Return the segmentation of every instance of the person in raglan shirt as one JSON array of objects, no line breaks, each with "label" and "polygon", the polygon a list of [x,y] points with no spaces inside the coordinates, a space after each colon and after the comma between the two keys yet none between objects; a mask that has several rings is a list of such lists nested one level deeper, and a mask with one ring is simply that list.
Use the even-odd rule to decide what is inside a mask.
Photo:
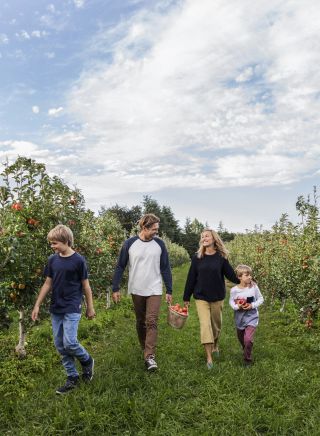
[{"label": "person in raglan shirt", "polygon": [[160,310],[162,295],[162,279],[166,288],[166,303],[172,303],[172,277],[168,254],[167,250],[163,241],[155,235],[158,235],[160,219],[153,214],[146,214],[140,219],[139,224],[140,230],[138,235],[131,237],[125,241],[121,249],[114,274],[112,287],[113,293],[112,298],[115,303],[120,302],[120,284],[123,273],[127,265],[129,270],[128,291],[132,296],[136,319],[136,327],[139,341],[144,354],[145,368],[149,371],[157,370],[158,366],[155,359],[158,331],[158,319]]}]

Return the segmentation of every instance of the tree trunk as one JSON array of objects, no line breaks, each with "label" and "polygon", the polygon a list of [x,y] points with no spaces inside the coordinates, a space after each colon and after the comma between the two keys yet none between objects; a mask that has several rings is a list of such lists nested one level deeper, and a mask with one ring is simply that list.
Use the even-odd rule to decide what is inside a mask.
[{"label": "tree trunk", "polygon": [[283,299],[282,297],[282,304],[279,311],[281,312],[281,313],[285,311],[286,300],[285,296]]},{"label": "tree trunk", "polygon": [[17,355],[20,359],[22,359],[26,357],[25,343],[26,332],[24,322],[24,318],[25,314],[23,309],[22,309],[20,310],[19,311],[19,342],[15,349],[15,351]]},{"label": "tree trunk", "polygon": [[110,296],[112,291],[110,287],[107,287],[106,294],[106,307],[107,309],[110,308],[110,299],[111,301]]}]

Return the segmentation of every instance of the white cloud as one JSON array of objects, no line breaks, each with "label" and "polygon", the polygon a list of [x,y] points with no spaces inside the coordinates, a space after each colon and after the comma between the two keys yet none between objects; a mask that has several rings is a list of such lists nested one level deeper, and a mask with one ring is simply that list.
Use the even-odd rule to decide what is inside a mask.
[{"label": "white cloud", "polygon": [[21,41],[31,40],[29,39],[34,38],[40,39],[38,38],[44,37],[48,35],[48,32],[44,31],[36,30],[34,30],[30,32],[24,31],[26,30],[22,30],[20,31],[15,33],[16,37]]},{"label": "white cloud", "polygon": [[71,145],[71,146],[80,144],[85,138],[81,133],[69,131],[69,132],[64,133],[57,135],[52,135],[48,137],[48,142],[62,147],[67,145]]},{"label": "white cloud", "polygon": [[18,49],[16,50],[14,50],[14,52],[9,54],[8,57],[12,57],[18,60],[25,61],[26,59],[26,55],[22,50]]},{"label": "white cloud", "polygon": [[31,32],[31,35],[36,38],[40,38],[41,36],[41,31],[37,30],[35,30]]},{"label": "white cloud", "polygon": [[280,154],[264,155],[255,154],[253,155],[234,155],[218,159],[215,163],[217,167],[216,173],[219,180],[223,180],[224,186],[266,186],[290,184],[297,181],[305,175],[314,172],[314,162],[311,158],[298,159],[294,156],[284,156]]},{"label": "white cloud", "polygon": [[35,106],[37,105],[33,106],[32,107],[32,111],[33,113],[38,114],[40,111],[39,106]]},{"label": "white cloud", "polygon": [[55,52],[46,52],[45,55],[45,57],[49,58],[47,59],[51,59],[55,58]]},{"label": "white cloud", "polygon": [[23,156],[30,157],[34,159],[42,161],[43,159],[47,160],[48,150],[43,149],[42,150],[40,146],[29,141],[17,141],[11,140],[13,141],[0,141],[0,159],[2,163],[7,157],[10,161],[15,160],[18,155]]},{"label": "white cloud", "polygon": [[245,68],[245,70],[237,77],[235,78],[236,82],[244,82],[249,80],[253,77],[254,69],[251,67],[247,67],[249,68]]},{"label": "white cloud", "polygon": [[20,40],[22,41],[25,40],[30,40],[30,36],[28,32],[24,30],[22,30],[20,31],[15,33],[16,37]]},{"label": "white cloud", "polygon": [[[52,28],[53,32],[59,32],[65,30],[69,22],[70,18],[70,14],[63,11],[60,11],[56,9],[52,10],[51,8],[48,13],[40,16],[39,18],[41,27],[45,27],[51,30]],[[46,30],[43,31],[43,36],[46,36],[50,33]]]},{"label": "white cloud", "polygon": [[50,4],[47,6],[47,10],[52,13],[56,12],[55,11],[55,7],[54,4]]},{"label": "white cloud", "polygon": [[61,107],[55,108],[50,108],[48,111],[48,115],[53,117],[57,117],[57,116],[61,115],[61,114],[63,111],[64,110],[63,107],[59,106]]},{"label": "white cloud", "polygon": [[7,35],[3,33],[1,34],[0,35],[0,44],[7,44],[9,43],[9,39]]},{"label": "white cloud", "polygon": [[[91,144],[90,151],[83,150],[83,157],[93,163],[104,164],[106,173],[111,168],[117,168],[116,174],[118,189],[144,190],[146,178],[154,189],[175,186],[219,187],[226,186],[287,184],[300,179],[316,169],[320,156],[319,137],[319,101],[318,94],[320,50],[315,22],[320,19],[320,13],[310,0],[303,6],[298,3],[276,1],[262,2],[253,9],[250,1],[233,1],[219,5],[209,0],[198,3],[191,0],[182,3],[167,15],[143,10],[131,19],[100,35],[93,43],[100,50],[112,47],[112,61],[96,63],[96,67],[84,72],[70,94],[68,110],[76,120],[83,123],[84,144]],[[158,164],[157,171],[153,173],[136,165],[141,161]],[[247,169],[248,177],[235,171],[245,163],[254,163],[255,171]],[[165,162],[175,160],[175,169],[166,170]],[[313,146],[312,160],[303,158]]]},{"label": "white cloud", "polygon": [[38,30],[34,30],[31,32],[31,36],[35,38],[39,38],[48,36],[49,34],[48,32],[41,30],[43,31]]},{"label": "white cloud", "polygon": [[74,5],[78,8],[83,8],[85,3],[85,0],[73,0]]},{"label": "white cloud", "polygon": [[[289,185],[319,171],[320,148],[319,141],[319,83],[320,41],[317,34],[320,12],[312,0],[307,0],[302,4],[289,0],[275,0],[257,2],[254,9],[250,0],[222,2],[186,0],[178,3],[166,13],[162,1],[154,9],[142,10],[128,20],[123,19],[116,27],[106,29],[93,38],[86,56],[91,66],[85,69],[68,94],[66,105],[49,109],[48,116],[69,115],[79,128],[71,128],[59,134],[50,133],[46,143],[56,147],[54,158],[48,152],[47,157],[51,170],[56,169],[67,181],[76,180],[91,204],[98,204],[100,198],[124,193],[152,191],[167,188],[220,188],[224,187]],[[56,22],[51,15],[46,15],[43,23],[55,27]],[[84,2],[74,1],[75,6],[82,7]],[[57,18],[58,12],[51,8],[51,12]]]},{"label": "white cloud", "polygon": [[66,145],[61,149],[44,148],[38,144],[28,141],[7,140],[9,141],[0,141],[0,161],[4,162],[7,158],[9,162],[14,162],[18,156],[24,156],[46,164],[46,167],[49,173],[58,175],[71,185],[74,182],[72,176],[73,167],[77,166],[79,161],[74,152],[70,151]]}]

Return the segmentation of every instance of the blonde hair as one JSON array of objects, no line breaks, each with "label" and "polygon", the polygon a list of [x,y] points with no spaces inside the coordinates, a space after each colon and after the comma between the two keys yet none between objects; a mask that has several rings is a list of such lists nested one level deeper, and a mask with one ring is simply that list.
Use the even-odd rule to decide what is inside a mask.
[{"label": "blonde hair", "polygon": [[238,278],[242,276],[245,273],[250,273],[248,274],[252,275],[252,268],[246,265],[242,264],[241,264],[236,267],[235,271]]},{"label": "blonde hair", "polygon": [[74,243],[74,239],[72,231],[69,227],[68,227],[64,225],[60,224],[50,230],[47,236],[48,241],[58,241],[68,245],[68,246],[72,247]]},{"label": "blonde hair", "polygon": [[147,214],[144,214],[146,215],[142,216],[138,223],[141,231],[144,227],[148,228],[153,227],[151,226],[157,223],[160,223],[160,219],[155,215],[151,213]]},{"label": "blonde hair", "polygon": [[211,229],[204,229],[201,233],[201,235],[199,243],[199,248],[197,252],[197,257],[199,258],[203,258],[205,253],[206,248],[203,246],[202,239],[202,235],[206,232],[207,232],[211,233],[213,240],[213,244],[214,248],[222,257],[227,258],[229,253],[222,240],[216,231],[215,231]]}]

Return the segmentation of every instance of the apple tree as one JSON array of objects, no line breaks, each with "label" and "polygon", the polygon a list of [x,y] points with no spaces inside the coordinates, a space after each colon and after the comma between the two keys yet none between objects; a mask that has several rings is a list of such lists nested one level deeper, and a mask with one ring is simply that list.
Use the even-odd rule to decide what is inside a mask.
[{"label": "apple tree", "polygon": [[44,165],[28,158],[20,157],[12,164],[6,163],[3,170],[0,174],[0,308],[9,308],[19,310],[19,328],[20,332],[19,343],[16,348],[17,354],[22,357],[25,355],[25,336],[30,317],[26,315],[31,309],[43,280],[43,269],[48,257],[52,252],[47,241],[47,235],[50,229],[60,223],[70,226],[73,230],[76,238],[81,229],[81,217],[84,212],[84,199],[77,189],[71,190],[59,177],[50,177],[47,173]]}]

